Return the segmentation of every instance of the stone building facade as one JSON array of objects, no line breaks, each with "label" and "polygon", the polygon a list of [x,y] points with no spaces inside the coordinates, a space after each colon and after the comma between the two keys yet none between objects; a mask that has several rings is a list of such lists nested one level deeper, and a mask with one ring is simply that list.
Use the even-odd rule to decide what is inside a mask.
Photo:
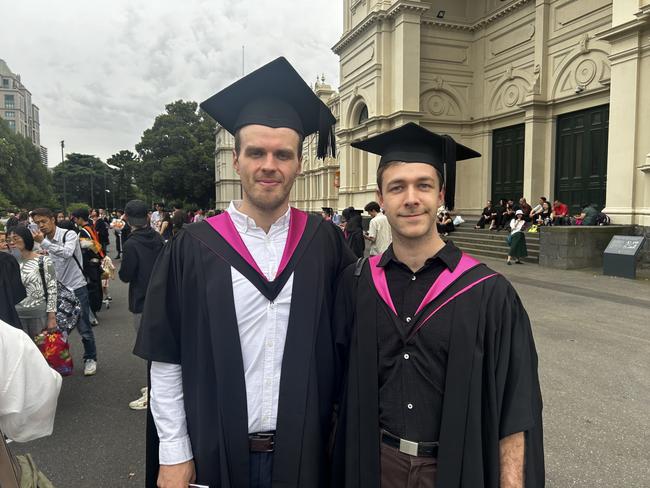
[{"label": "stone building facade", "polygon": [[4,119],[12,130],[28,139],[40,150],[40,129],[39,108],[32,103],[32,96],[30,91],[23,85],[20,75],[13,73],[4,60],[0,59],[0,118]]},{"label": "stone building facade", "polygon": [[482,153],[482,157],[458,163],[456,210],[468,214],[477,213],[487,199],[526,197],[535,202],[541,196],[561,198],[576,211],[582,203],[596,203],[618,223],[650,228],[650,116],[650,0],[344,0],[344,33],[333,49],[340,57],[339,120],[338,131],[340,178],[338,209],[351,205],[360,208],[374,198],[377,157],[351,149],[350,143],[412,121],[440,133],[446,133]]}]

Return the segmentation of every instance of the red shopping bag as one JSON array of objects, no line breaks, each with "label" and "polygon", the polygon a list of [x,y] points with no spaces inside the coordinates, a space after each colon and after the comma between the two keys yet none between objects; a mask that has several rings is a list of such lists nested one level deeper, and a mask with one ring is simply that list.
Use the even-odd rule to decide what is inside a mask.
[{"label": "red shopping bag", "polygon": [[62,332],[57,329],[53,332],[49,332],[45,331],[34,338],[36,343],[49,365],[63,376],[71,375],[73,371],[73,360],[69,348],[67,337],[67,333]]}]

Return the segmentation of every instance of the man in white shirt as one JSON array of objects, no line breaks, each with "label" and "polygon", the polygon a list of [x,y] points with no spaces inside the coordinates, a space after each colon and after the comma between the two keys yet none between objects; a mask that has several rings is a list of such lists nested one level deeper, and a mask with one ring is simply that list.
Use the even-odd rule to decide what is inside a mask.
[{"label": "man in white shirt", "polygon": [[329,487],[328,444],[334,407],[338,399],[347,333],[333,329],[331,314],[338,274],[353,260],[338,229],[319,218],[288,206],[293,183],[301,170],[303,137],[319,132],[318,157],[323,158],[333,140],[334,116],[283,57],[278,59],[234,83],[202,104],[201,108],[235,136],[234,166],[242,182],[242,200],[232,202],[225,213],[184,227],[163,249],[150,279],[135,353],[151,362],[149,403],[156,430],[148,429],[147,488],[186,488],[189,482],[218,488]]},{"label": "man in white shirt", "polygon": [[151,213],[150,221],[150,226],[159,233],[163,215],[163,206],[157,202],[155,205],[155,211]]},{"label": "man in white shirt", "polygon": [[369,254],[371,256],[382,254],[388,247],[392,241],[391,227],[386,217],[381,211],[381,209],[378,203],[373,201],[367,204],[364,209],[372,218],[369,225],[369,229],[367,233],[364,237],[371,242]]},{"label": "man in white shirt", "polygon": [[40,244],[42,249],[49,255],[54,265],[58,281],[74,292],[81,304],[81,314],[76,328],[81,336],[84,349],[84,376],[91,376],[96,374],[97,366],[97,357],[95,339],[90,322],[90,305],[87,284],[82,268],[83,259],[78,237],[76,232],[58,227],[54,215],[49,208],[39,208],[32,212],[34,222],[39,226],[39,231],[34,233],[34,240]]},{"label": "man in white shirt", "polygon": [[17,442],[26,442],[52,434],[58,398],[62,380],[60,375],[50,367],[30,337],[21,330],[15,328],[0,320],[0,430],[10,439]]}]

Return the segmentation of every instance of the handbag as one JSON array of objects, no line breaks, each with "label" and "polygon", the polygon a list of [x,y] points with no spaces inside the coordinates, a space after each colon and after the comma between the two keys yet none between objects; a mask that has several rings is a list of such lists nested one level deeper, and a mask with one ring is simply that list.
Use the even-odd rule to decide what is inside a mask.
[{"label": "handbag", "polygon": [[[71,332],[78,323],[81,313],[81,305],[79,300],[74,293],[65,286],[61,282],[57,281],[56,325],[63,331]],[[49,296],[46,283],[44,269],[44,261],[42,255],[39,259],[39,269],[43,286],[46,303]]]},{"label": "handbag", "polygon": [[5,440],[5,436],[0,429],[0,487],[5,488],[20,488],[20,479],[22,475],[20,466],[16,459],[10,451]]},{"label": "handbag", "polygon": [[67,337],[67,333],[59,330],[52,332],[44,331],[33,339],[46,360],[49,366],[63,376],[70,376],[73,372],[73,359],[70,353]]}]

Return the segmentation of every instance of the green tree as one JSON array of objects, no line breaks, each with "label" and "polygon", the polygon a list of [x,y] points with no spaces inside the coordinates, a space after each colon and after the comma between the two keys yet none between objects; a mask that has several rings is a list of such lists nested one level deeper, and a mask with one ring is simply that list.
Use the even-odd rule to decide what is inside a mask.
[{"label": "green tree", "polygon": [[55,191],[61,201],[63,201],[63,179],[65,175],[67,202],[86,202],[89,207],[102,208],[109,202],[108,193],[104,191],[110,188],[110,183],[116,171],[107,165],[94,155],[72,153],[67,155],[65,161],[54,168],[53,175]]},{"label": "green tree", "polygon": [[151,203],[156,200],[189,202],[206,208],[214,198],[214,158],[215,142],[214,138],[215,122],[202,111],[198,110],[197,103],[179,100],[165,106],[167,112],[156,117],[153,127],[144,131],[140,142],[136,146],[141,161],[134,174],[137,185],[148,198]]},{"label": "green tree", "polygon": [[123,208],[129,200],[139,197],[139,190],[135,185],[135,176],[140,169],[141,162],[136,154],[128,150],[123,150],[111,156],[107,161],[107,164],[116,169],[113,173],[110,189],[114,196],[117,207]]},{"label": "green tree", "polygon": [[41,160],[39,150],[27,139],[11,130],[4,120],[0,119],[0,195],[3,195],[3,204],[10,203],[20,208],[31,209],[41,206],[55,206],[56,202],[51,188],[52,180],[50,173]]}]

